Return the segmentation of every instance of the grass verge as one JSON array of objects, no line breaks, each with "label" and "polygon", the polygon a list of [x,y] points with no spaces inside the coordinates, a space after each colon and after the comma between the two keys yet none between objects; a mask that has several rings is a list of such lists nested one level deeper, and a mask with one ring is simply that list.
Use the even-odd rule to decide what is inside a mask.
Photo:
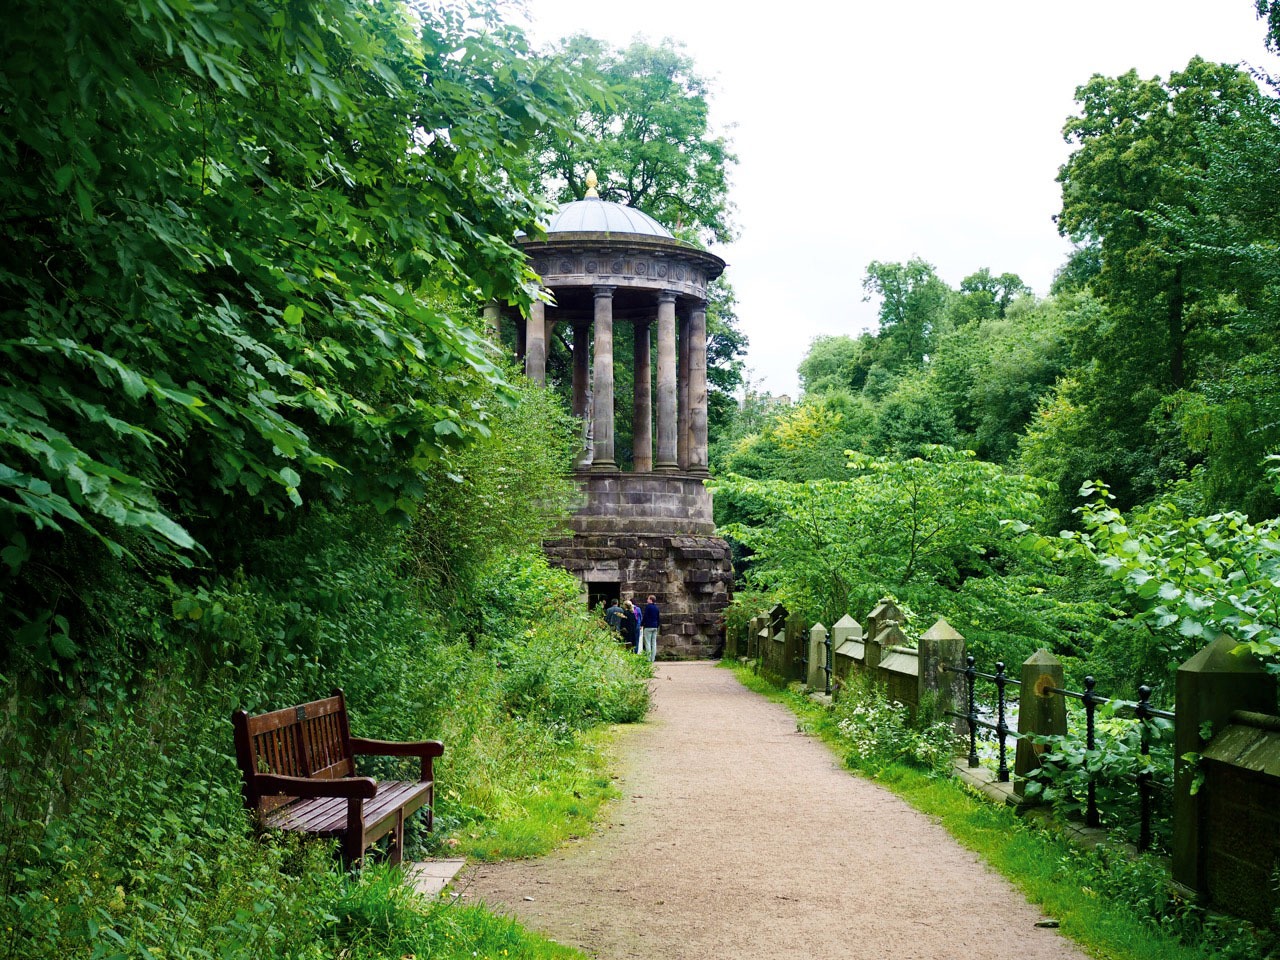
[{"label": "grass verge", "polygon": [[615,727],[598,727],[581,733],[548,765],[532,771],[524,788],[505,797],[501,816],[465,824],[452,834],[443,836],[440,848],[445,855],[488,861],[525,858],[543,855],[566,841],[588,833],[602,806],[618,795],[611,772]]},{"label": "grass verge", "polygon": [[792,709],[804,729],[837,750],[850,768],[877,781],[947,829],[963,845],[972,850],[1060,924],[1060,931],[1094,956],[1116,960],[1255,960],[1276,955],[1271,944],[1241,921],[1206,918],[1199,909],[1172,894],[1163,865],[1150,858],[1133,859],[1105,848],[1087,852],[1051,830],[1019,818],[1011,808],[991,803],[956,780],[892,762],[861,771],[849,763],[847,749],[827,709],[797,691],[779,689],[746,667],[728,663],[744,686]]}]

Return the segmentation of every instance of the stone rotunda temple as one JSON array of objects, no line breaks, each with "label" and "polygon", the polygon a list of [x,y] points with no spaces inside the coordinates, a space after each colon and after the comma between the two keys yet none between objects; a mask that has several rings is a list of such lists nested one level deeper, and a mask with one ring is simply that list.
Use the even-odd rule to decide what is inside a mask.
[{"label": "stone rotunda temple", "polygon": [[[544,545],[551,561],[580,577],[591,603],[655,595],[662,612],[659,654],[674,657],[709,656],[722,641],[721,613],[729,601],[732,573],[727,543],[714,535],[711,495],[702,482],[708,476],[706,287],[725,269],[723,259],[678,240],[660,223],[636,209],[597,198],[594,175],[589,175],[587,199],[564,204],[549,223],[545,240],[522,239],[522,245],[551,302],[535,302],[527,320],[516,317],[516,350],[523,355],[527,376],[545,384],[548,348],[556,323],[571,329],[572,409],[583,420],[585,441],[576,473],[585,497],[572,522],[573,535]],[[630,397],[615,397],[614,337],[631,336],[634,348],[634,389]],[[622,472],[615,444],[615,415],[626,415],[632,427],[631,471]],[[496,333],[503,315],[496,304],[485,308],[491,329]]]}]

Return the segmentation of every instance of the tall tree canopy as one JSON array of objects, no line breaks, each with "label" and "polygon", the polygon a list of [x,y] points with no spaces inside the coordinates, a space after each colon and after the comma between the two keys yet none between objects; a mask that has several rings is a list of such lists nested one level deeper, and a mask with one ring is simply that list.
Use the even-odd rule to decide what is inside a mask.
[{"label": "tall tree canopy", "polygon": [[447,303],[457,295],[525,299],[526,267],[508,242],[518,229],[535,229],[536,196],[503,177],[554,113],[574,113],[579,101],[561,74],[530,54],[522,35],[484,10],[451,3],[410,10],[393,0],[175,5],[156,0],[43,3],[14,0],[0,32],[0,231],[0,534],[10,568],[17,569],[39,531],[90,530],[116,551],[140,538],[179,552],[216,535],[237,514],[285,511],[309,496],[364,499],[386,510],[411,511],[421,491],[419,469],[452,443],[484,429],[476,393],[501,382],[479,338]]},{"label": "tall tree canopy", "polygon": [[891,370],[920,365],[931,350],[934,336],[947,304],[950,291],[946,284],[938,278],[932,265],[919,258],[912,258],[906,264],[874,261],[868,265],[863,282],[866,299],[879,296],[880,344],[878,359]]},{"label": "tall tree canopy", "polygon": [[594,168],[599,178],[600,197],[640,209],[672,229],[677,236],[703,245],[733,240],[732,206],[728,198],[728,167],[737,161],[725,137],[714,133],[708,122],[710,87],[682,46],[667,39],[657,46],[638,40],[621,50],[583,34],[565,39],[556,52],[567,64],[595,81],[603,94],[587,103],[576,118],[576,136],[568,138],[551,129],[541,140],[538,167],[559,203],[583,198],[587,173]]},{"label": "tall tree canopy", "polygon": [[1058,229],[1078,242],[1099,242],[1103,266],[1093,285],[1115,315],[1110,353],[1131,368],[1125,374],[1164,387],[1181,388],[1195,372],[1191,338],[1201,326],[1215,317],[1217,284],[1210,267],[1161,227],[1152,213],[1184,203],[1191,179],[1206,168],[1206,156],[1199,132],[1206,126],[1230,127],[1261,97],[1254,80],[1237,68],[1194,58],[1184,71],[1171,73],[1169,80],[1141,80],[1134,70],[1113,79],[1097,75],[1076,91],[1081,113],[1068,119],[1063,135],[1077,147],[1058,175],[1064,200]]}]

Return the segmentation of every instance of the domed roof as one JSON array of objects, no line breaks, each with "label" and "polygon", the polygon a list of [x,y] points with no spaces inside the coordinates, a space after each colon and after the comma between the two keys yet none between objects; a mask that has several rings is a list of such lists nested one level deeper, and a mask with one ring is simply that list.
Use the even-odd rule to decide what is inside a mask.
[{"label": "domed roof", "polygon": [[551,217],[546,229],[548,235],[572,232],[598,232],[639,235],[674,240],[672,233],[655,219],[635,208],[589,196],[587,199],[566,203]]}]

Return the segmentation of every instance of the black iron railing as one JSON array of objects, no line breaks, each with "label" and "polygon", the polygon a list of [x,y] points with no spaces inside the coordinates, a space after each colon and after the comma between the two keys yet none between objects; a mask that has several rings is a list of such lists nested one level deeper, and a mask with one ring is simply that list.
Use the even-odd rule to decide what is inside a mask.
[{"label": "black iron railing", "polygon": [[[1139,700],[1132,703],[1135,718],[1140,724],[1140,753],[1143,761],[1135,778],[1138,789],[1139,805],[1139,850],[1148,850],[1152,839],[1151,832],[1153,783],[1150,768],[1150,719],[1157,718],[1176,720],[1176,713],[1153,708],[1150,704],[1151,688],[1144,684],[1138,688]],[[1086,750],[1091,752],[1096,749],[1095,713],[1098,706],[1115,702],[1124,705],[1131,703],[1100,696],[1095,693],[1095,680],[1091,675],[1084,678],[1085,691],[1079,692],[1052,687],[1045,688],[1047,692],[1079,700],[1084,704],[1086,723]],[[1099,827],[1101,822],[1096,799],[1096,778],[1091,774],[1088,780],[1085,812],[1086,824],[1091,827]]]},{"label": "black iron railing", "polygon": [[[976,670],[975,657],[967,656],[965,668],[945,667],[948,671],[964,675],[966,682],[966,712],[947,711],[948,715],[967,721],[969,728],[968,766],[975,768],[981,764],[976,750],[978,728],[994,731],[998,743],[999,759],[996,775],[999,782],[1008,782],[1007,743],[1010,737],[1017,739],[1024,735],[1009,729],[1006,722],[1008,702],[1005,688],[1022,684],[1006,676],[1004,663],[998,661],[994,675]],[[1054,687],[1043,688],[1049,693],[1081,701],[1085,714],[1086,749],[1090,754],[1097,749],[1096,728],[1096,710],[1099,705],[1115,703],[1119,706],[1132,706],[1134,717],[1140,725],[1140,752],[1142,763],[1135,777],[1139,802],[1139,850],[1149,850],[1152,840],[1152,799],[1155,786],[1150,768],[1151,720],[1156,718],[1176,720],[1173,712],[1156,709],[1150,705],[1151,688],[1144,684],[1138,688],[1139,699],[1135,702],[1115,700],[1096,694],[1094,677],[1089,676],[1084,679],[1084,692]],[[995,724],[980,718],[975,691],[976,679],[992,680],[996,689]],[[1091,769],[1087,781],[1085,820],[1089,827],[1101,826],[1096,793],[1096,775]]]},{"label": "black iron railing", "polygon": [[[1007,742],[1010,737],[1018,738],[1020,734],[1009,729],[1006,722],[1007,710],[1006,688],[1011,685],[1021,687],[1021,682],[1007,677],[1004,661],[997,662],[995,675],[977,671],[974,656],[967,656],[965,669],[947,666],[948,671],[962,674],[966,677],[967,712],[946,711],[948,715],[967,721],[969,726],[969,744],[968,765],[972,768],[978,767],[980,762],[977,752],[977,729],[982,728],[995,732],[998,744],[999,758],[997,777],[998,782],[1009,782],[1010,776],[1007,761]],[[979,717],[975,692],[975,683],[978,678],[994,681],[997,693],[996,720],[994,724]]]}]

